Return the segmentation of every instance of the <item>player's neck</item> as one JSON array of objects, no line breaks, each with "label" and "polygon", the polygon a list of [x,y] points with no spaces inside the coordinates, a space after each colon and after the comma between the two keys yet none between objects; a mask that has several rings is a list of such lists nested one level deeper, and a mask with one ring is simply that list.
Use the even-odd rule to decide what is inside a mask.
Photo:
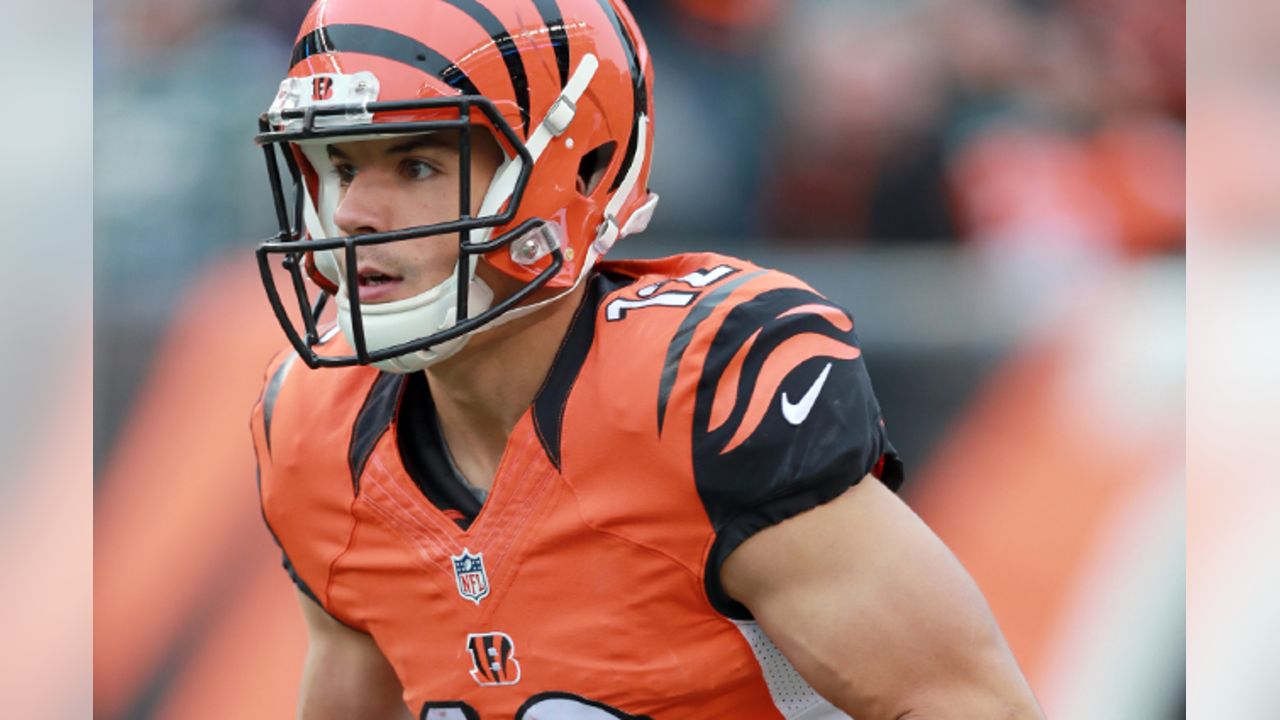
[{"label": "player's neck", "polygon": [[455,465],[471,484],[489,490],[511,431],[532,402],[549,370],[583,295],[581,286],[571,294],[535,313],[474,337],[463,351],[426,371],[441,430]]}]

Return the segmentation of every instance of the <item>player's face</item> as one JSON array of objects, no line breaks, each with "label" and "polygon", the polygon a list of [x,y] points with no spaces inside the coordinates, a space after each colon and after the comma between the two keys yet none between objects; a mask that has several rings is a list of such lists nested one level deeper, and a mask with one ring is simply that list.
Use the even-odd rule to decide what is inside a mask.
[{"label": "player's face", "polygon": [[[389,231],[456,220],[459,216],[460,182],[460,160],[457,131],[330,145],[327,150],[340,184],[339,200],[333,221],[345,236]],[[359,296],[362,303],[383,303],[413,297],[444,281],[454,270],[458,257],[458,236],[453,234],[361,247],[358,254]],[[500,148],[486,132],[472,132],[472,181],[471,214],[476,214],[486,190],[504,157]],[[340,267],[345,275],[345,258],[337,252]]]}]

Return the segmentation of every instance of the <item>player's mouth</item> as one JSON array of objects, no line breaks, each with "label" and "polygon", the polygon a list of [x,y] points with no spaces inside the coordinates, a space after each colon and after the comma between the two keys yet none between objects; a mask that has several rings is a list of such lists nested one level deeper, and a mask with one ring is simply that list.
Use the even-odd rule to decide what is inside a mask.
[{"label": "player's mouth", "polygon": [[359,299],[361,303],[377,303],[386,302],[396,299],[395,295],[403,288],[403,278],[375,267],[360,267],[358,271],[358,283]]}]

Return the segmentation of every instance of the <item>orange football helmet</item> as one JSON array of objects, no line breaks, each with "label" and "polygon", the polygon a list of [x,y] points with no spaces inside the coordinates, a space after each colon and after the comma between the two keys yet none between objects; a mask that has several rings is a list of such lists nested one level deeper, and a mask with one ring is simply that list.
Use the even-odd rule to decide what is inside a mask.
[{"label": "orange football helmet", "polygon": [[[269,110],[261,116],[256,141],[264,148],[280,231],[257,248],[260,271],[272,307],[293,346],[310,367],[370,364],[399,373],[421,369],[458,351],[471,332],[540,307],[520,304],[538,287],[573,289],[619,238],[645,229],[659,198],[647,190],[653,140],[652,63],[637,25],[622,0],[318,0],[307,13],[292,53],[289,72]],[[459,173],[461,205],[456,221],[343,237],[333,222],[339,186],[325,151],[327,144],[450,130],[460,132],[459,155],[469,165],[472,132],[489,132],[507,156],[487,189],[471,188],[470,172]],[[414,298],[362,307],[356,290],[356,250],[363,246],[440,235],[457,235],[459,248],[457,270],[449,279]],[[343,356],[320,352],[319,318],[329,297],[336,298],[339,324],[356,352]],[[480,260],[523,284],[517,292],[495,304],[492,292],[474,270]],[[282,292],[272,268],[284,266],[292,288]],[[301,326],[289,317],[285,302],[298,303]],[[479,212],[471,216],[472,192],[484,192]],[[335,253],[345,253],[346,273],[340,272]]]}]

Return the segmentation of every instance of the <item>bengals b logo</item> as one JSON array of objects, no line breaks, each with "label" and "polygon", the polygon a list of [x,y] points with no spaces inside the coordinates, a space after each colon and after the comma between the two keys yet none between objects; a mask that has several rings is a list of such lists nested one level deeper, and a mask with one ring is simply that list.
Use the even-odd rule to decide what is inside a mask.
[{"label": "bengals b logo", "polygon": [[467,646],[473,665],[470,675],[480,686],[496,686],[513,685],[519,682],[521,673],[519,663],[514,656],[514,643],[506,633],[498,632],[468,634]]},{"label": "bengals b logo", "polygon": [[334,81],[332,77],[322,76],[317,76],[313,78],[313,100],[318,101],[328,100],[332,97]]}]

